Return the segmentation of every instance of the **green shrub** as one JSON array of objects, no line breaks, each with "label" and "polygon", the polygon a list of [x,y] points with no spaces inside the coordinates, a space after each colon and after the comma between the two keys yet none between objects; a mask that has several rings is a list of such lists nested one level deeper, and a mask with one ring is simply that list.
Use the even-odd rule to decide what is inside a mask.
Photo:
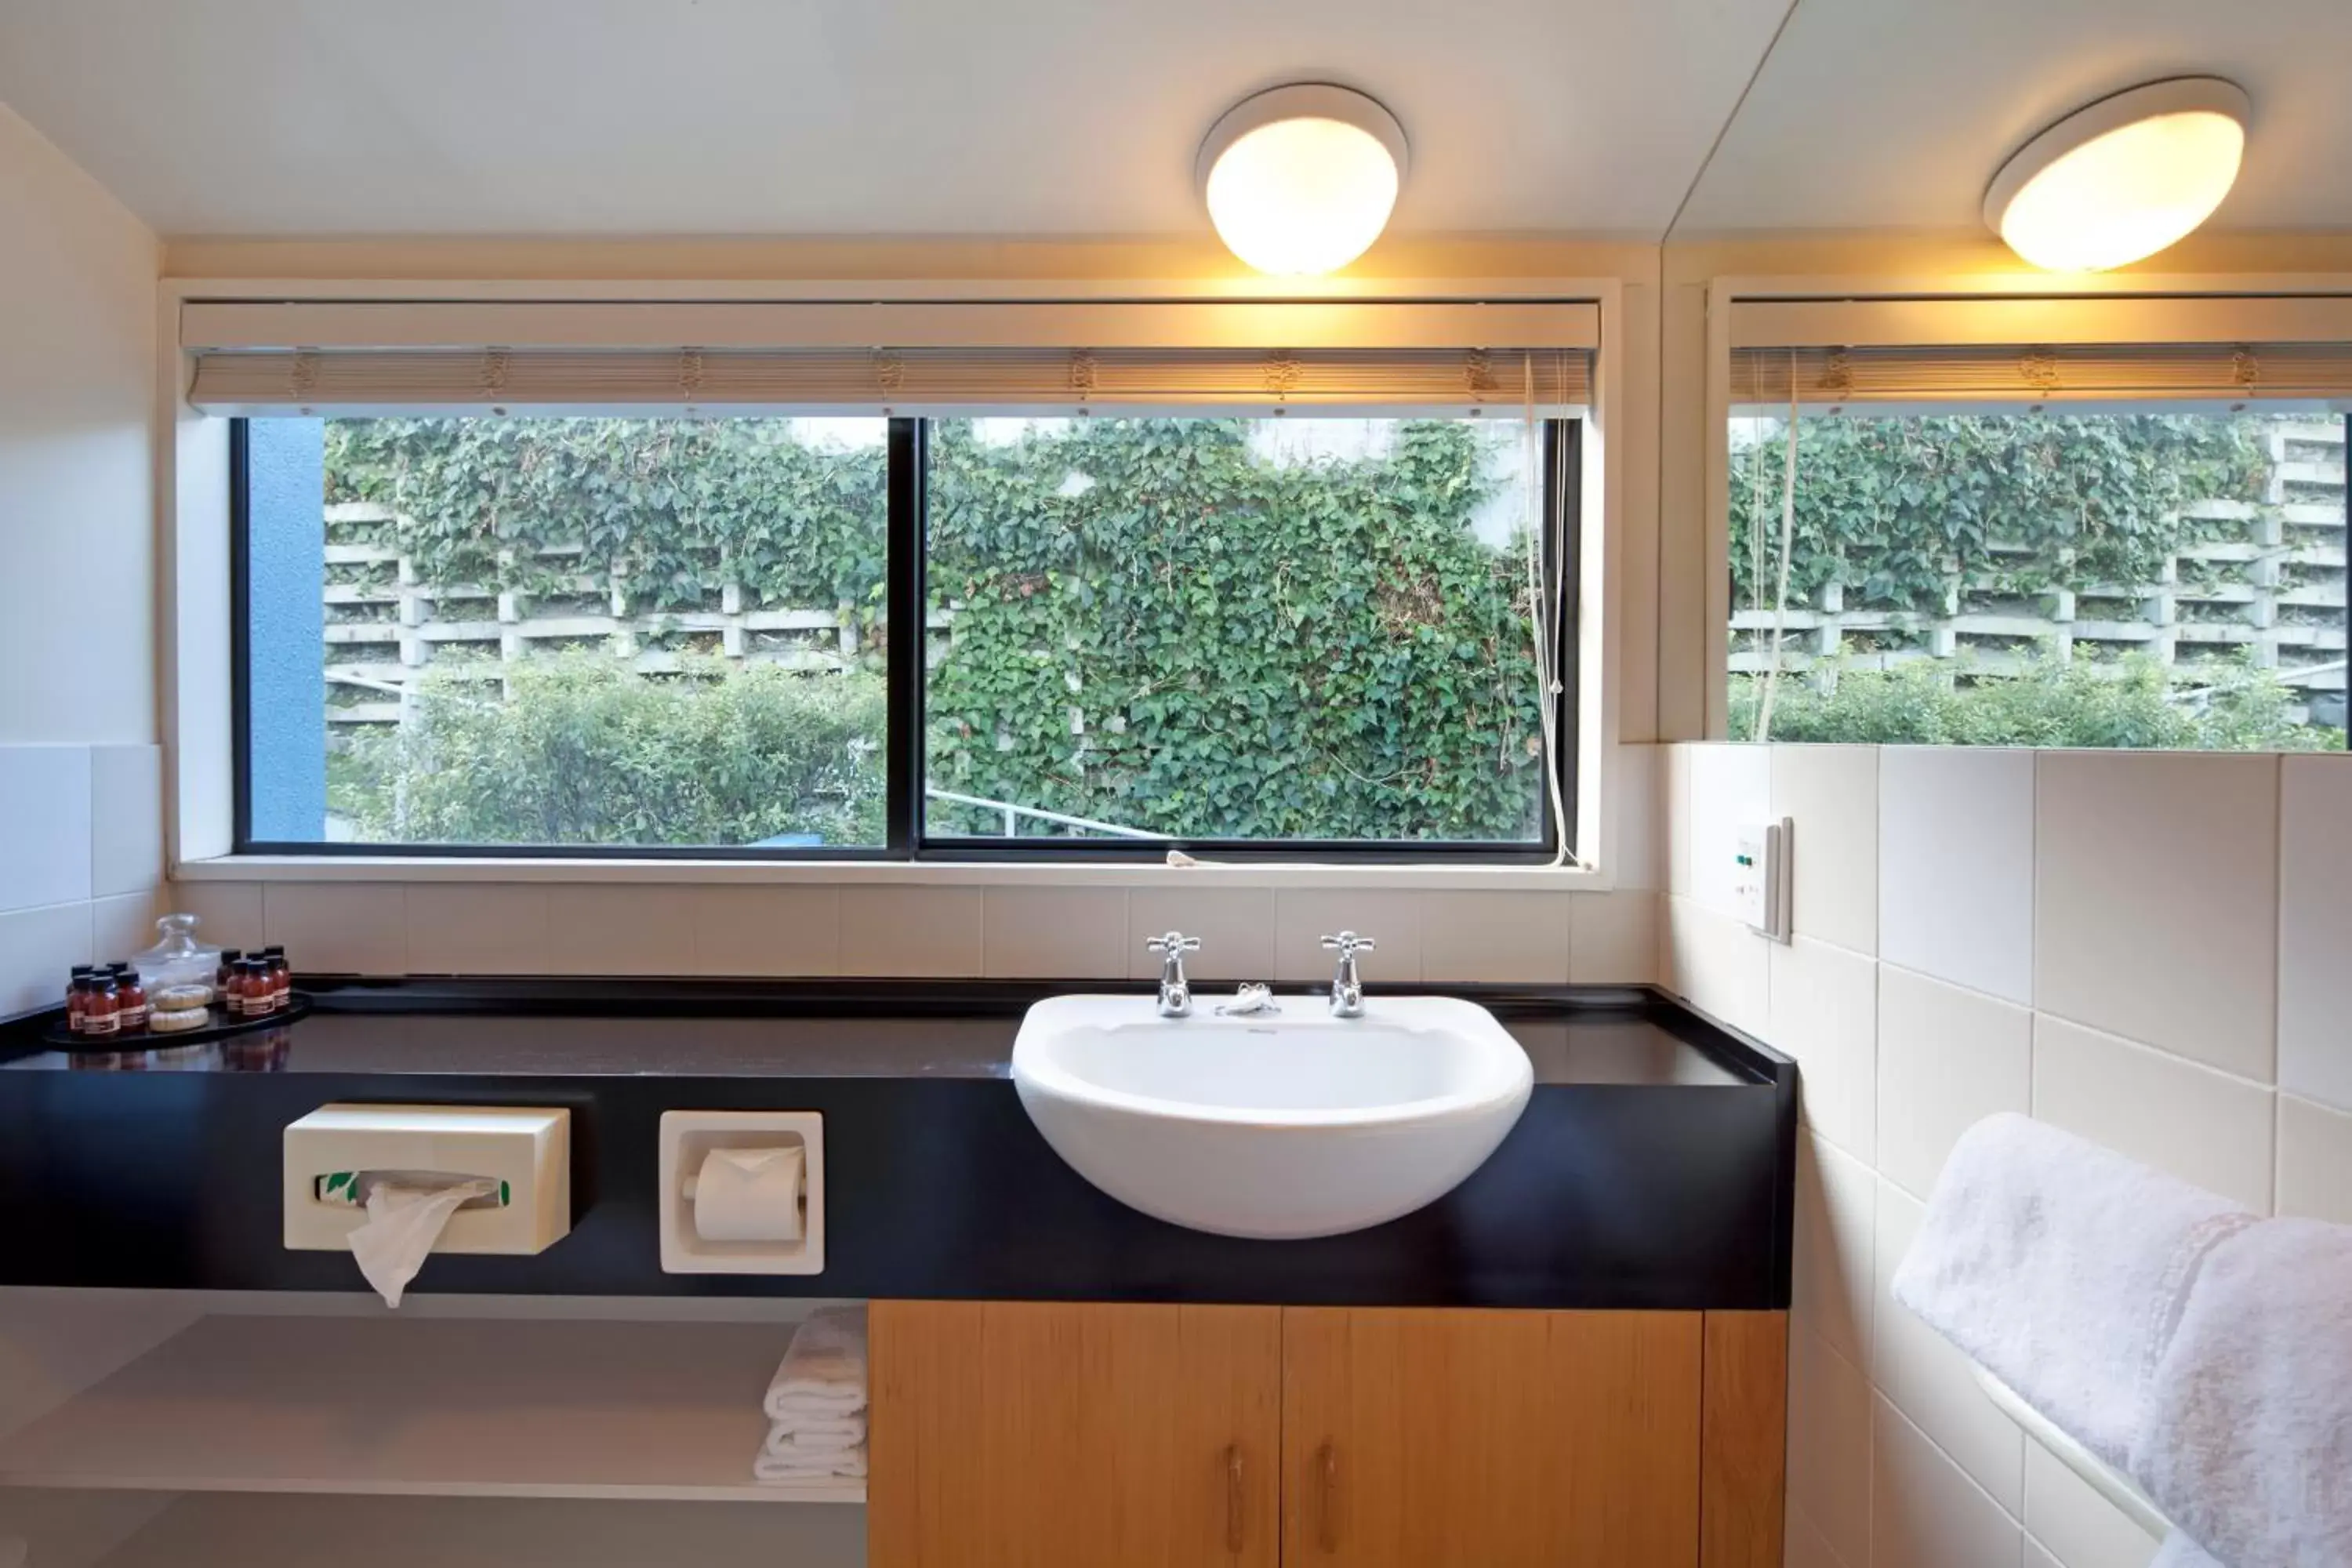
[{"label": "green shrub", "polygon": [[[2217,689],[2202,707],[2169,698],[2163,666],[2138,655],[2100,661],[2079,652],[2070,662],[2043,656],[2017,675],[1972,675],[1968,661],[1913,660],[1885,670],[1835,669],[1833,689],[1824,693],[1806,675],[1784,674],[1774,700],[1772,741],[1902,744],[2227,750],[2332,750],[2345,746],[2344,731],[2293,721],[2294,694],[2271,672],[2238,663],[2210,674]],[[1728,734],[1742,739],[1754,737],[1763,686],[1761,677],[1732,678]]]},{"label": "green shrub", "polygon": [[499,667],[455,661],[431,669],[417,692],[413,721],[359,734],[335,761],[330,805],[370,841],[575,845],[744,845],[782,834],[814,834],[829,844],[880,844],[884,833],[884,683],[872,674],[796,675],[769,665],[733,672],[719,660],[652,679],[602,654],[574,652],[507,666],[507,700],[480,673]]}]

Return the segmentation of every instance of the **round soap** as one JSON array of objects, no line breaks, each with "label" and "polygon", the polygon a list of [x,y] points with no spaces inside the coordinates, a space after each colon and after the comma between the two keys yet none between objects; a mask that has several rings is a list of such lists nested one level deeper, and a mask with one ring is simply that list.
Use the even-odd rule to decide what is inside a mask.
[{"label": "round soap", "polygon": [[199,984],[174,984],[160,988],[150,998],[153,1010],[159,1012],[205,1008],[213,999],[212,987]]},{"label": "round soap", "polygon": [[176,1009],[156,1009],[151,1012],[149,1025],[151,1031],[162,1033],[190,1031],[205,1027],[209,1021],[209,1011],[202,1006]]}]

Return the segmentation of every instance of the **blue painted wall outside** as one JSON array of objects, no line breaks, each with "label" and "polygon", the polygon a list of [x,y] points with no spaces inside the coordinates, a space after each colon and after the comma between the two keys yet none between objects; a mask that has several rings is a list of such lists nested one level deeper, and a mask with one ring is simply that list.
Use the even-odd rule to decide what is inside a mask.
[{"label": "blue painted wall outside", "polygon": [[251,834],[258,840],[317,841],[326,837],[326,738],[322,597],[324,585],[323,422],[316,419],[263,418],[248,423],[248,533]]}]

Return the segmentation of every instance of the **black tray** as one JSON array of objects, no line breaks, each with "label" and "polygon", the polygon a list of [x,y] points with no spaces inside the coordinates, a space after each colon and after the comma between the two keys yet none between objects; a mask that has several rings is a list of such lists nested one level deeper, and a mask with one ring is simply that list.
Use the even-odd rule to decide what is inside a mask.
[{"label": "black tray", "polygon": [[177,1031],[145,1030],[99,1035],[75,1034],[62,1018],[48,1026],[41,1037],[44,1043],[62,1050],[107,1054],[174,1048],[224,1039],[265,1029],[283,1026],[306,1016],[314,1009],[313,998],[305,992],[292,991],[286,1006],[259,1016],[234,1017],[216,1005],[207,1009],[213,1021],[200,1028]]}]

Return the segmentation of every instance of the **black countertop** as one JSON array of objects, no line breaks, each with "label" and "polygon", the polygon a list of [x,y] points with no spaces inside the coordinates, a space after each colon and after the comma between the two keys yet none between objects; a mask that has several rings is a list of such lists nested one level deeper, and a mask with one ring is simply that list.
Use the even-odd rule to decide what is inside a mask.
[{"label": "black countertop", "polygon": [[[279,1237],[282,1128],[331,1100],[561,1105],[573,1113],[573,1232],[537,1258],[435,1257],[417,1289],[499,1293],[738,1294],[1760,1310],[1788,1304],[1795,1071],[1787,1060],[1646,992],[1447,987],[1490,1007],[1528,1050],[1538,1079],[1527,1113],[1487,1163],[1436,1204],[1382,1226],[1319,1240],[1259,1243],[1183,1230],[1128,1209],[1077,1177],[1030,1126],[1008,1077],[1021,1012],[1039,996],[1074,990],[1134,992],[1124,984],[323,982],[310,1017],[214,1045],[70,1055],[38,1045],[39,1019],[0,1029],[0,1284],[258,1289],[359,1289],[347,1256],[285,1250]],[[656,1130],[666,1110],[820,1111],[826,1126],[827,1268],[807,1277],[670,1276],[658,1268]]]},{"label": "black countertop", "polygon": [[[289,1026],[207,1045],[178,1047],[163,1037],[116,1040],[114,1050],[77,1052],[38,1048],[0,1064],[0,1071],[147,1071],[599,1077],[656,1074],[687,1078],[900,1078],[1007,1079],[1019,1018],[926,1016],[612,1017],[592,1013],[505,1016],[320,1012]],[[1638,1012],[1599,1012],[1549,1021],[1515,1020],[1505,1025],[1529,1054],[1538,1084],[1738,1084],[1755,1079]]]}]

